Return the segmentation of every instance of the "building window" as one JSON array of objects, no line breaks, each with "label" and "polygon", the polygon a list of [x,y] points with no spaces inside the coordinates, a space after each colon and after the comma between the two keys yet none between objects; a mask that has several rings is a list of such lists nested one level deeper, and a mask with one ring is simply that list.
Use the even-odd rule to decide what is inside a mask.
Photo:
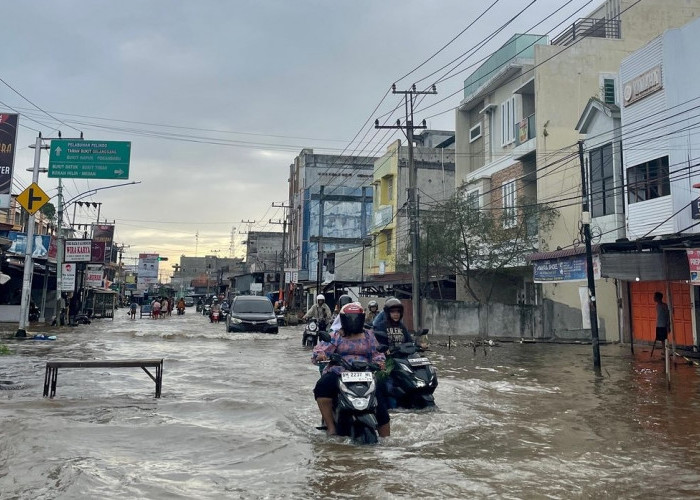
[{"label": "building window", "polygon": [[590,151],[589,157],[591,205],[591,213],[593,217],[597,217],[615,213],[614,179],[613,158],[613,150],[612,143],[610,143]]},{"label": "building window", "polygon": [[477,210],[481,207],[479,201],[480,197],[479,190],[475,190],[469,192],[466,197],[467,207],[472,210]]},{"label": "building window", "polygon": [[603,81],[603,101],[607,104],[615,104],[615,80],[606,78]]},{"label": "building window", "polygon": [[514,227],[517,222],[516,191],[516,180],[512,180],[502,184],[502,194],[503,222],[503,227],[506,228]]},{"label": "building window", "polygon": [[470,129],[469,136],[470,143],[473,142],[478,139],[481,138],[482,135],[481,122]]},{"label": "building window", "polygon": [[629,204],[653,199],[669,195],[670,193],[669,170],[669,159],[667,156],[655,159],[627,169],[628,199]]},{"label": "building window", "polygon": [[515,95],[501,104],[501,128],[502,146],[510,144],[515,141],[515,123],[516,119],[515,108]]},{"label": "building window", "polygon": [[385,255],[390,255],[392,251],[392,231],[386,231],[385,234]]},{"label": "building window", "polygon": [[387,191],[387,203],[385,204],[391,204],[393,199],[393,176],[388,178]]}]

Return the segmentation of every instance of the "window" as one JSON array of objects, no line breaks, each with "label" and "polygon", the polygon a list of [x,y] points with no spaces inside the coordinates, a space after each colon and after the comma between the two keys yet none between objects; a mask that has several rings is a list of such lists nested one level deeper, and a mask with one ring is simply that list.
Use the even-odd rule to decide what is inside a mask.
[{"label": "window", "polygon": [[482,135],[481,122],[470,129],[469,136],[470,143],[473,142],[481,137]]},{"label": "window", "polygon": [[509,228],[515,226],[517,222],[516,193],[516,180],[512,180],[502,184],[502,194],[503,222],[503,228]]},{"label": "window", "polygon": [[667,156],[655,159],[627,169],[628,197],[628,201],[630,204],[669,195],[670,193],[669,170],[669,159]]},{"label": "window", "polygon": [[590,181],[591,206],[591,213],[593,217],[597,217],[615,213],[614,179],[613,162],[613,151],[612,142],[589,152],[589,159]]},{"label": "window", "polygon": [[390,255],[392,251],[392,231],[386,231],[385,234],[385,246],[386,250],[385,253],[386,255]]},{"label": "window", "polygon": [[615,104],[615,80],[606,78],[603,81],[603,87],[602,91],[603,95],[603,101],[607,104]]},{"label": "window", "polygon": [[515,141],[515,122],[516,118],[515,107],[515,95],[501,104],[500,111],[501,109],[501,132],[502,146],[510,144]]},{"label": "window", "polygon": [[393,199],[393,176],[387,179],[388,184],[387,185],[387,204],[391,204],[391,203]]},{"label": "window", "polygon": [[479,197],[480,198],[479,190],[475,190],[468,192],[466,196],[467,208],[474,210],[478,210],[480,207]]}]

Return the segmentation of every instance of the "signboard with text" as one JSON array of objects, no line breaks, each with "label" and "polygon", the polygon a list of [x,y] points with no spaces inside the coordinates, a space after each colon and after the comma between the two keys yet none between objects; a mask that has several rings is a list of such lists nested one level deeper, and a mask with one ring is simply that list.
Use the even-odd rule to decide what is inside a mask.
[{"label": "signboard with text", "polygon": [[[532,261],[533,269],[533,278],[535,283],[569,282],[574,281],[587,281],[586,262],[586,256],[583,254],[572,256]],[[601,279],[600,268],[600,260],[598,256],[594,254],[593,259],[594,279]]]},{"label": "signboard with text", "polygon": [[159,258],[159,254],[139,254],[138,270],[137,289],[142,290],[146,290],[150,284],[157,284],[158,278]]},{"label": "signboard with text", "polygon": [[[35,235],[32,253],[32,258],[56,258],[56,250],[55,243],[50,235]],[[7,252],[24,255],[26,251],[27,234],[14,231],[10,231],[6,237],[13,242]]]},{"label": "signboard with text", "polygon": [[0,115],[0,208],[10,208],[11,196],[11,191],[16,145],[16,139],[18,124],[18,114],[8,114],[4,113]]},{"label": "signboard with text", "polygon": [[92,249],[92,241],[88,239],[74,239],[72,240],[66,240],[65,243],[64,262],[90,262]]},{"label": "signboard with text", "polygon": [[61,289],[63,291],[72,291],[75,289],[76,275],[76,269],[77,265],[73,263],[62,263]]},{"label": "signboard with text", "polygon": [[103,276],[103,266],[98,264],[88,264],[85,275],[85,286],[92,288],[98,288],[102,286]]},{"label": "signboard with text", "polygon": [[687,256],[689,264],[690,278],[691,284],[700,284],[700,249],[687,249]]},{"label": "signboard with text", "polygon": [[99,179],[128,179],[130,162],[131,142],[117,141],[58,140],[52,139],[49,160],[48,177]]},{"label": "signboard with text", "polygon": [[99,224],[93,226],[93,231],[92,240],[99,243],[104,243],[103,258],[99,260],[93,259],[93,262],[112,262],[112,248],[114,232],[114,225]]}]

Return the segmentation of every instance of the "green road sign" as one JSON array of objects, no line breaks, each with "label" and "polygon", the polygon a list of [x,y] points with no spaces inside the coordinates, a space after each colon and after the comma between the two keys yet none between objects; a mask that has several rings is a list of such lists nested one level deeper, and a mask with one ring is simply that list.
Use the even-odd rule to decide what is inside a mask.
[{"label": "green road sign", "polygon": [[128,179],[129,173],[131,142],[119,141],[56,140],[51,140],[48,176],[58,178]]}]

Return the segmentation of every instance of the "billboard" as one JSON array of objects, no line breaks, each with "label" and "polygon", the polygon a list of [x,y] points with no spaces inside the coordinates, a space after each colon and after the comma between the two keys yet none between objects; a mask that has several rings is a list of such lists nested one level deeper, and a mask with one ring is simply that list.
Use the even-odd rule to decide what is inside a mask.
[{"label": "billboard", "polygon": [[76,277],[76,270],[77,264],[71,263],[62,264],[61,289],[63,291],[73,291],[75,287]]},{"label": "billboard", "polygon": [[[50,235],[34,235],[34,244],[32,252],[32,258],[46,259],[47,257],[56,258],[56,250],[55,243]],[[7,252],[24,255],[26,253],[27,239],[27,234],[14,231],[9,231],[7,238],[13,242]]]},{"label": "billboard", "polygon": [[158,283],[159,254],[139,254],[138,270],[137,289],[140,290],[146,290],[149,285]]},{"label": "billboard", "polygon": [[0,115],[0,208],[9,208],[10,206],[13,170],[15,155],[17,130],[18,124],[18,114],[8,114],[4,113]]},{"label": "billboard", "polygon": [[92,242],[88,239],[67,239],[65,243],[64,262],[91,262]]},{"label": "billboard", "polygon": [[93,226],[93,241],[100,242],[104,242],[104,253],[103,262],[111,262],[112,254],[112,248],[114,233],[114,225],[98,224]]},{"label": "billboard", "polygon": [[85,286],[91,288],[97,288],[102,287],[103,273],[103,265],[99,264],[88,264],[85,275]]}]

